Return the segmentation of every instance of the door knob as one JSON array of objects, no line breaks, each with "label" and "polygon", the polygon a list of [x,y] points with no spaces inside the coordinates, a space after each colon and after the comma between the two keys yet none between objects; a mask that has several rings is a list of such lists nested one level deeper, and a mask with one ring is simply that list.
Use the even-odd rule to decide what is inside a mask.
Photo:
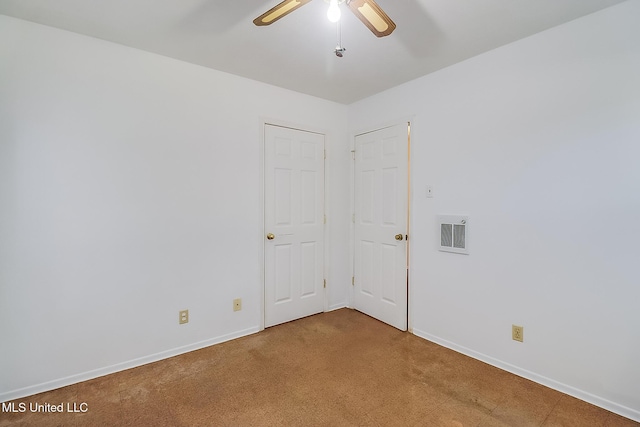
[{"label": "door knob", "polygon": [[396,240],[401,241],[403,240],[403,235],[401,234],[396,234],[395,237]]},{"label": "door knob", "polygon": [[268,233],[266,237],[267,237],[268,240],[273,240],[275,237],[275,235],[271,233]]}]

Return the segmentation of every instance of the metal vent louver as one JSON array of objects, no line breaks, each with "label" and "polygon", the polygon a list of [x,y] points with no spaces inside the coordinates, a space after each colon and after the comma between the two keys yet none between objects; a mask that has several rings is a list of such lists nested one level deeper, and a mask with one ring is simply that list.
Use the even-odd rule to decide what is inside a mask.
[{"label": "metal vent louver", "polygon": [[439,215],[438,218],[440,230],[440,251],[468,254],[468,216],[444,215]]}]

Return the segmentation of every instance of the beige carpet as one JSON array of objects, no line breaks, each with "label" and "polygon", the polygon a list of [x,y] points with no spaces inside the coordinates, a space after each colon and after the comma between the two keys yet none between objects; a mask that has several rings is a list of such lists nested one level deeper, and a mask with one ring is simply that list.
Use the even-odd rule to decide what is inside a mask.
[{"label": "beige carpet", "polygon": [[270,328],[260,333],[141,367],[15,401],[16,407],[21,403],[87,403],[84,413],[0,413],[0,426],[370,426],[636,426],[640,424],[454,352],[410,334],[401,332],[356,311],[342,309]]}]

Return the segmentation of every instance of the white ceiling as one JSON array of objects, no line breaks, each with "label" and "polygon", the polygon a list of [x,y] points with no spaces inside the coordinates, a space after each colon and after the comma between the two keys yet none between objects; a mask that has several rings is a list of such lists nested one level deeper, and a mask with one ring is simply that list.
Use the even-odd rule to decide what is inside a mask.
[{"label": "white ceiling", "polygon": [[398,26],[389,37],[377,39],[343,4],[342,9],[342,44],[347,50],[342,59],[333,54],[337,39],[336,25],[326,19],[327,2],[315,0],[270,26],[257,28],[251,21],[281,0],[0,0],[0,13],[141,49],[334,101],[347,104],[503,45],[624,1],[620,0],[376,0]]}]

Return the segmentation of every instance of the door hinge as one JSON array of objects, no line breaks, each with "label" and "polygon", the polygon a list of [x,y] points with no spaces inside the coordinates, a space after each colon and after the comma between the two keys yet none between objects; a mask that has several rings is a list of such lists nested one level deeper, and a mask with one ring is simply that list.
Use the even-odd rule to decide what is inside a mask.
[{"label": "door hinge", "polygon": [[352,286],[355,286],[355,278],[356,277],[352,276]]},{"label": "door hinge", "polygon": [[327,157],[327,154],[326,149],[322,151],[324,151],[324,159],[328,158]]},{"label": "door hinge", "polygon": [[355,152],[356,152],[355,150],[351,150],[352,156],[352,160],[355,160]]},{"label": "door hinge", "polygon": [[326,280],[326,279],[323,279],[323,287],[326,288],[326,283],[327,285]]}]

